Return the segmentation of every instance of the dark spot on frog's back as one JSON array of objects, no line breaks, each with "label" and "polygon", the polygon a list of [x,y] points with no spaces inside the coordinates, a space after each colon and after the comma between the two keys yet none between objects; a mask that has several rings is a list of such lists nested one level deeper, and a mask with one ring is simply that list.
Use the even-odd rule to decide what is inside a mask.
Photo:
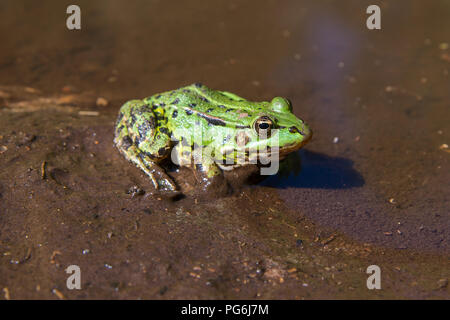
[{"label": "dark spot on frog's back", "polygon": [[176,109],[172,114],[172,118],[176,118],[178,114],[178,112]]},{"label": "dark spot on frog's back", "polygon": [[137,122],[137,119],[135,113],[132,113],[131,116],[131,120],[133,124]]},{"label": "dark spot on frog's back", "polygon": [[189,109],[186,109],[186,114],[188,115],[192,115],[193,113],[193,111]]},{"label": "dark spot on frog's back", "polygon": [[197,88],[198,88],[202,87],[202,83],[198,82],[194,84]]},{"label": "dark spot on frog's back", "polygon": [[171,104],[178,104],[180,101],[178,98],[174,100]]},{"label": "dark spot on frog's back", "polygon": [[162,122],[160,121],[164,120],[164,116],[159,112],[156,112],[156,111],[154,112],[155,116],[157,122]]},{"label": "dark spot on frog's back", "polygon": [[125,127],[125,125],[124,124],[120,124],[119,126],[119,122],[116,127],[116,134],[120,134],[120,133]]},{"label": "dark spot on frog's back", "polygon": [[210,108],[205,111],[208,113],[209,113],[215,109],[212,108]]},{"label": "dark spot on frog's back", "polygon": [[149,104],[146,104],[142,105],[139,109],[139,111],[140,113],[147,112],[149,108]]},{"label": "dark spot on frog's back", "polygon": [[141,138],[143,138],[150,132],[155,128],[155,124],[152,118],[150,121],[145,119],[139,124],[138,129],[139,134]]},{"label": "dark spot on frog's back", "polygon": [[130,137],[128,135],[126,136],[122,139],[122,143],[121,144],[124,149],[127,149],[131,147],[133,143]]},{"label": "dark spot on frog's back", "polygon": [[169,135],[169,130],[167,128],[163,127],[162,127],[158,130],[160,130],[160,132],[166,135]]}]

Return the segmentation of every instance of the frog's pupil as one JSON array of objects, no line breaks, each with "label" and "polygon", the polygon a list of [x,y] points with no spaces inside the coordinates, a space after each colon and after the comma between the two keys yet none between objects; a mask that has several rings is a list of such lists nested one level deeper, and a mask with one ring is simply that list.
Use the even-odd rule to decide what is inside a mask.
[{"label": "frog's pupil", "polygon": [[259,126],[259,128],[265,130],[263,129],[268,129],[269,128],[269,124],[267,123],[260,123]]}]

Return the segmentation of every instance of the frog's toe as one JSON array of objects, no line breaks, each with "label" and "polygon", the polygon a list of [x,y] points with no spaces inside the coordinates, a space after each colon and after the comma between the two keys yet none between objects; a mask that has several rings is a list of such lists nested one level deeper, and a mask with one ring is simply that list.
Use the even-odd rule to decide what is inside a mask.
[{"label": "frog's toe", "polygon": [[158,167],[155,166],[153,172],[150,172],[149,175],[154,185],[157,190],[166,191],[177,191],[177,186],[170,176],[167,175],[163,170]]},{"label": "frog's toe", "polygon": [[169,178],[164,178],[162,179],[157,179],[157,188],[158,190],[167,191],[177,191],[177,187],[173,180]]}]

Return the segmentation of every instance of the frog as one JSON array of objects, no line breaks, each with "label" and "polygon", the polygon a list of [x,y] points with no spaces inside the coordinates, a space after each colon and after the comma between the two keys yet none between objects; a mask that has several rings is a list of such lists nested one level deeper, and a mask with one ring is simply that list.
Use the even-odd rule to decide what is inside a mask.
[{"label": "frog", "polygon": [[178,186],[161,164],[169,159],[178,166],[191,168],[200,182],[207,185],[218,177],[223,177],[225,171],[249,164],[257,164],[259,155],[261,159],[273,158],[278,161],[303,147],[312,138],[312,131],[305,121],[294,115],[291,100],[276,96],[270,101],[250,101],[230,92],[211,89],[205,85],[198,82],[178,89],[155,94],[145,98],[129,100],[121,106],[115,127],[114,144],[125,158],[133,163],[147,175],[157,190],[178,191]]}]

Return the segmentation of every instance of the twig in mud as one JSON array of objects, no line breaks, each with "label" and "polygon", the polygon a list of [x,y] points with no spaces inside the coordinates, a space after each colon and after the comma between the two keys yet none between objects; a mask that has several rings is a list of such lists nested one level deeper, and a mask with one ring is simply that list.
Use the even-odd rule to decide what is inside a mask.
[{"label": "twig in mud", "polygon": [[56,250],[54,251],[53,252],[51,256],[50,261],[51,264],[55,264],[56,260],[55,262],[55,259],[57,255],[61,255],[62,253],[60,251]]},{"label": "twig in mud", "polygon": [[10,296],[9,289],[6,287],[3,288],[4,296],[5,300],[10,300]]},{"label": "twig in mud", "polygon": [[42,180],[45,180],[46,178],[46,168],[47,162],[44,160],[41,165],[41,176]]},{"label": "twig in mud", "polygon": [[328,238],[322,241],[321,243],[322,245],[326,245],[328,244],[336,238],[336,235],[334,234],[332,235]]},{"label": "twig in mud", "polygon": [[52,292],[53,293],[61,300],[65,300],[65,298],[63,294],[57,289],[53,289]]},{"label": "twig in mud", "polygon": [[82,111],[84,110],[78,112],[78,114],[82,116],[99,116],[100,113],[97,111]]},{"label": "twig in mud", "polygon": [[21,263],[21,264],[27,261],[31,258],[31,248],[28,248],[26,253],[24,257],[22,257],[24,258],[20,260],[19,263]]}]

